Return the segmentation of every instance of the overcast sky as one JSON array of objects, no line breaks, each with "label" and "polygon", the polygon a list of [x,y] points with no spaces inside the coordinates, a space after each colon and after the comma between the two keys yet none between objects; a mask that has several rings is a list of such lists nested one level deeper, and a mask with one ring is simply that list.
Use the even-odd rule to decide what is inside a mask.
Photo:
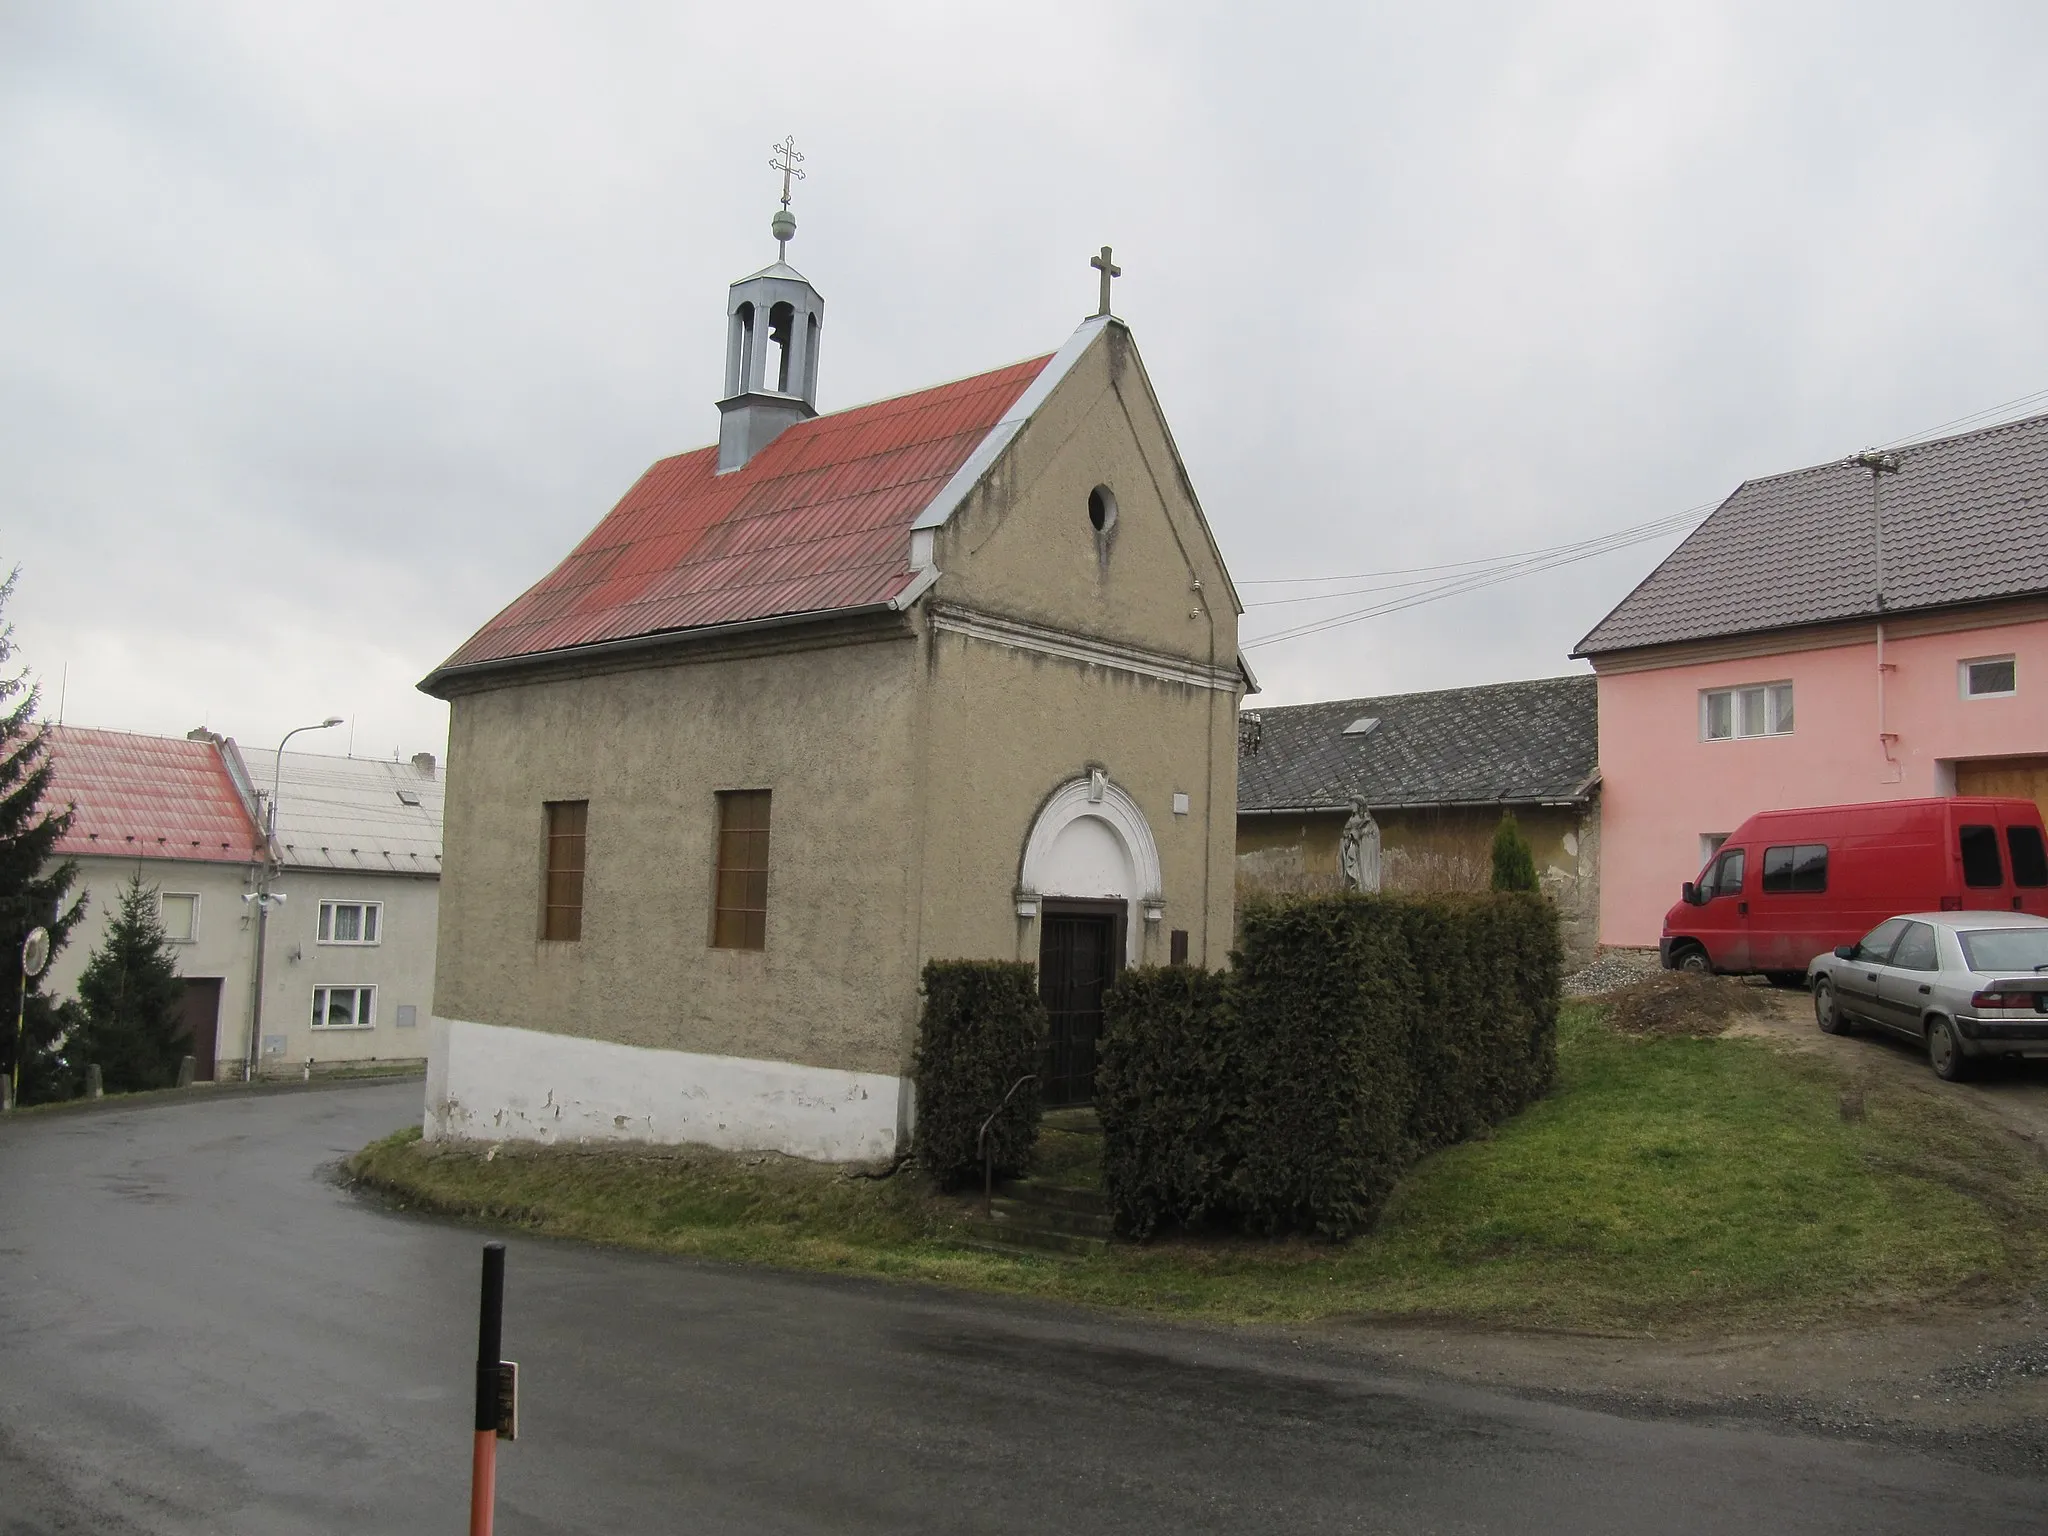
[{"label": "overcast sky", "polygon": [[[791,258],[828,297],[819,404],[828,411],[1053,350],[1095,302],[1089,253],[1110,242],[1126,272],[1116,289],[1229,564],[1249,601],[1299,594],[1255,580],[1392,571],[1583,539],[1719,500],[1743,478],[1825,460],[2048,387],[2047,6],[2012,4],[1063,5],[208,3],[0,3],[0,561],[23,567],[12,614],[23,656],[72,723],[175,733],[205,722],[254,746],[332,712],[352,726],[298,744],[382,756],[442,747],[446,710],[412,685],[570,548],[653,460],[715,439],[725,284],[772,258],[770,144],[791,132],[807,157]],[[1675,543],[1676,535],[1534,577],[1249,652],[1270,704],[1562,673],[1571,647]],[[1246,639],[1364,601],[1250,610]]]}]

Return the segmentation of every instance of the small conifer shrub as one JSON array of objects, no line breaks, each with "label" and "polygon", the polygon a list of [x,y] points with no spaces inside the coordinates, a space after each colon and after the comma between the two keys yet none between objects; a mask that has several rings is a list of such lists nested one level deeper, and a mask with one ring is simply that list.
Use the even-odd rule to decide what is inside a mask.
[{"label": "small conifer shrub", "polygon": [[1491,852],[1492,864],[1491,887],[1495,892],[1539,892],[1539,886],[1532,849],[1511,811],[1505,811],[1494,835]]},{"label": "small conifer shrub", "polygon": [[99,1065],[107,1092],[134,1091],[173,1086],[186,1045],[181,1036],[183,983],[177,974],[173,951],[158,918],[158,892],[135,875],[123,889],[100,946],[89,959],[76,988],[85,1019],[72,1053],[82,1065]]}]

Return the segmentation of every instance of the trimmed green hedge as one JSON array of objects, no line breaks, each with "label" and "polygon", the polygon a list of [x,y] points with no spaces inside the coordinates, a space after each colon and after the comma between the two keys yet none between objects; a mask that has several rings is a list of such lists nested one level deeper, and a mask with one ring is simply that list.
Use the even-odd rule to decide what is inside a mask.
[{"label": "trimmed green hedge", "polygon": [[1307,1232],[1338,1239],[1371,1226],[1404,1169],[1418,1156],[1502,1122],[1547,1090],[1554,1075],[1560,953],[1554,909],[1539,896],[1504,893],[1477,897],[1308,897],[1255,905],[1246,912],[1233,972],[1208,974],[1181,969],[1128,971],[1108,993],[1097,1102],[1104,1126],[1104,1185],[1120,1230],[1142,1237],[1163,1224],[1219,1223],[1261,1233]]},{"label": "trimmed green hedge", "polygon": [[1257,1232],[1306,1231],[1337,1238],[1370,1226],[1406,1163],[1409,1107],[1414,1094],[1411,1052],[1418,984],[1409,961],[1402,910],[1392,901],[1342,897],[1280,902],[1247,911],[1231,987],[1246,1063],[1238,1125],[1239,1161],[1226,1199],[1233,1223]]},{"label": "trimmed green hedge", "polygon": [[1222,1086],[1240,1079],[1239,1036],[1220,1022],[1228,1003],[1224,973],[1177,966],[1126,970],[1114,981],[1105,1001],[1105,1030],[1098,1047],[1094,1092],[1104,1134],[1103,1172],[1105,1193],[1124,1230],[1142,1237],[1161,1224],[1195,1226],[1208,1218],[1235,1165],[1230,1128],[1231,1097]]},{"label": "trimmed green hedge", "polygon": [[[924,1001],[913,1068],[917,1111],[915,1149],[918,1162],[947,1188],[980,1182],[982,1166],[977,1137],[981,1125],[1020,1078],[1038,1072],[1048,1025],[1034,970],[1028,963],[988,961],[932,961],[921,976]],[[990,1131],[996,1174],[1011,1177],[1024,1172],[1037,1136],[1040,1113],[1038,1083],[1032,1082],[1017,1090]]]}]

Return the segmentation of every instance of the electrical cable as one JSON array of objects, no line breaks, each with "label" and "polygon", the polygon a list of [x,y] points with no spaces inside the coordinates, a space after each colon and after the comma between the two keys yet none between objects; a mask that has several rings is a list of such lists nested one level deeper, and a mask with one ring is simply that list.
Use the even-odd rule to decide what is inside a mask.
[{"label": "electrical cable", "polygon": [[1502,570],[1481,571],[1447,579],[1433,589],[1347,613],[1308,621],[1290,628],[1240,643],[1242,652],[1457,596],[1524,576],[1586,560],[1633,543],[1645,542],[1650,535],[1643,535],[1628,540],[1562,554]]},{"label": "electrical cable", "polygon": [[[1239,644],[1242,652],[1431,603],[1646,542],[1673,531],[1719,503],[1706,503],[1680,512],[1581,541],[1471,560],[1324,577],[1246,579],[1239,586],[1302,585],[1355,580],[1375,581],[1384,576],[1418,575],[1421,579],[1248,603],[1245,608],[1285,605],[1403,590],[1407,595],[1346,613],[1313,619]],[[2044,388],[1887,442],[1883,448],[1907,446],[1963,426],[2003,424],[1986,419],[2048,399],[2048,390]],[[1431,572],[1453,573],[1432,577]]]},{"label": "electrical cable", "polygon": [[[1292,597],[1259,600],[1245,604],[1246,609],[1313,602],[1421,586],[1433,586],[1540,562],[1580,551],[1599,553],[1652,539],[1685,526],[1707,508],[1709,503],[1653,521],[1581,541],[1491,559],[1448,563],[1444,566],[1408,568],[1416,570],[1460,570],[1459,575],[1429,577]],[[1278,579],[1297,584],[1319,580],[1347,580],[1401,573],[1389,571],[1380,573],[1362,573],[1357,577],[1300,578]],[[1267,583],[1245,582],[1247,586]]]}]

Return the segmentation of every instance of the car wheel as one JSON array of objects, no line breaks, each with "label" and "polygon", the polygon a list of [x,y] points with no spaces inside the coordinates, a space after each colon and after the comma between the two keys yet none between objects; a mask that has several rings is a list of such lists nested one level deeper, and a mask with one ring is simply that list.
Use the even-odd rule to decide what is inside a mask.
[{"label": "car wheel", "polygon": [[1831,982],[1824,977],[1816,981],[1813,994],[1816,1019],[1821,1032],[1833,1035],[1845,1035],[1852,1032],[1852,1026],[1839,1009]]},{"label": "car wheel", "polygon": [[1709,974],[1713,971],[1711,961],[1705,950],[1695,945],[1689,945],[1679,951],[1674,958],[1673,970],[1698,974]]},{"label": "car wheel", "polygon": [[1945,1081],[1954,1082],[1963,1080],[1970,1076],[1972,1063],[1964,1054],[1952,1024],[1944,1018],[1936,1017],[1928,1021],[1926,1035],[1930,1064],[1937,1077]]}]

